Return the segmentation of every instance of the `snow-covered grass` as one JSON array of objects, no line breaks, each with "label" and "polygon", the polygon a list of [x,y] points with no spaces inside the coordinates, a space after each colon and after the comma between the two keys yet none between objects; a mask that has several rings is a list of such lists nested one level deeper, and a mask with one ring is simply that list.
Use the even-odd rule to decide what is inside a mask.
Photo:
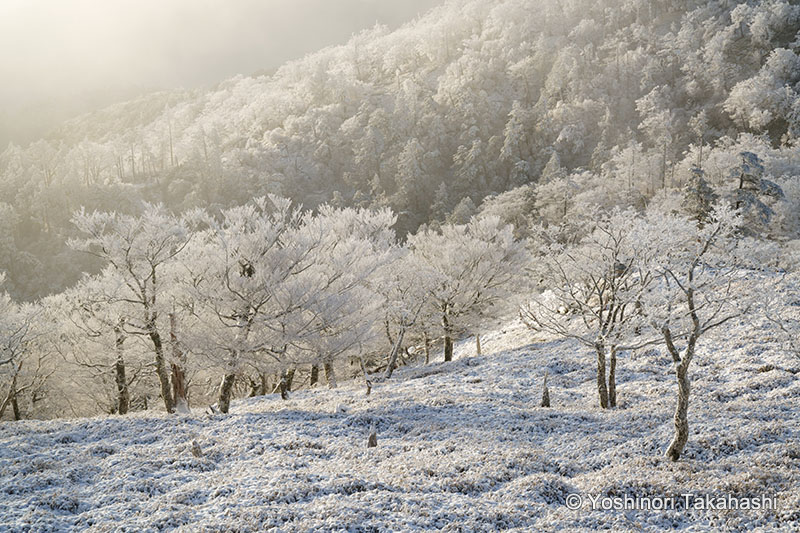
[{"label": "snow-covered grass", "polygon": [[[618,379],[620,408],[606,411],[597,408],[592,354],[572,342],[538,338],[516,322],[482,338],[484,356],[475,356],[471,340],[458,345],[456,361],[401,369],[389,382],[377,381],[369,397],[360,382],[346,383],[334,392],[324,389],[294,393],[287,402],[275,396],[236,401],[229,416],[171,416],[154,414],[57,421],[0,424],[0,531],[264,531],[488,531],[505,530],[528,531],[660,531],[666,529],[701,531],[800,531],[800,360],[779,353],[770,342],[751,340],[769,336],[757,326],[736,324],[705,339],[692,368],[691,433],[685,456],[676,464],[661,456],[671,437],[675,387],[669,359],[658,349],[621,357]],[[778,511],[614,510],[568,509],[565,503],[570,493],[641,497],[691,494],[776,495]],[[543,371],[548,370],[552,408],[539,408]],[[365,447],[371,425],[377,428],[378,447]],[[193,441],[202,453],[192,454]]]}]

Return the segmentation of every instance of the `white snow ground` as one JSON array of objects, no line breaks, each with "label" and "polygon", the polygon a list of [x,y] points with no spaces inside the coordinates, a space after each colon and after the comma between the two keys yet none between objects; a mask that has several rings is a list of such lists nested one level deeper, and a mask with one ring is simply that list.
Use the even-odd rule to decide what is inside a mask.
[{"label": "white snow ground", "polygon": [[[609,411],[597,409],[592,354],[571,342],[539,339],[516,322],[482,339],[484,356],[474,356],[472,342],[460,344],[456,362],[401,369],[390,382],[378,382],[368,398],[361,383],[346,383],[334,392],[325,389],[294,393],[287,402],[275,396],[237,401],[230,416],[140,414],[129,416],[0,424],[0,531],[420,531],[590,531],[600,529],[619,531],[800,531],[800,360],[750,340],[766,334],[757,327],[738,323],[702,344],[692,367],[691,436],[684,458],[676,464],[661,457],[671,437],[675,385],[668,358],[658,350],[626,356],[620,362],[618,381],[620,408]],[[565,503],[570,493],[641,497],[692,494],[775,495],[778,511],[614,510],[568,509]],[[543,370],[548,368],[552,409],[539,408]],[[371,424],[377,427],[378,448],[365,447]],[[192,441],[199,444],[203,457],[192,455]]]}]

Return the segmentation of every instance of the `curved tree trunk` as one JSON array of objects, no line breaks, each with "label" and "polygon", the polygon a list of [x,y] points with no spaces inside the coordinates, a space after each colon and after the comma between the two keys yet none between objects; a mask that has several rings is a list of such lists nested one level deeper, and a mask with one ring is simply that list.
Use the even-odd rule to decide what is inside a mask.
[{"label": "curved tree trunk", "polygon": [[687,365],[682,363],[676,366],[676,375],[678,386],[678,399],[674,416],[675,435],[665,455],[673,461],[677,461],[682,453],[688,440],[689,431],[688,418],[688,411],[690,388]]},{"label": "curved tree trunk", "polygon": [[161,393],[167,412],[174,413],[174,400],[172,394],[171,385],[163,350],[163,345],[161,337],[155,325],[154,321],[150,320],[148,324],[148,334],[152,342],[155,354],[155,361],[156,373],[159,380]]},{"label": "curved tree trunk", "polygon": [[[686,348],[682,357],[674,345],[670,328],[665,326],[662,331],[668,351],[672,356],[678,387],[678,396],[674,419],[675,435],[665,454],[673,461],[677,461],[680,457],[688,440],[689,431],[688,416],[688,411],[690,388],[688,369],[695,352],[696,343],[703,331],[694,306],[694,291],[690,288],[687,292],[687,298],[693,325],[693,330],[689,337]],[[692,281],[691,275],[688,280]]]},{"label": "curved tree trunk", "polygon": [[392,348],[390,356],[388,365],[385,372],[385,378],[387,379],[391,378],[393,371],[395,368],[402,344],[405,332],[405,328],[401,328],[398,334],[398,336]]}]

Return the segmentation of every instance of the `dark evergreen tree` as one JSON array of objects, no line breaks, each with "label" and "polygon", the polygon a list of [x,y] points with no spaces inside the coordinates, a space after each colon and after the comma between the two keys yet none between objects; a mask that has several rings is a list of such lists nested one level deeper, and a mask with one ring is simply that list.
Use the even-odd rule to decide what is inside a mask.
[{"label": "dark evergreen tree", "polygon": [[701,224],[708,222],[710,218],[714,203],[719,199],[719,195],[715,192],[705,179],[705,173],[699,166],[693,166],[691,170],[691,175],[683,191],[682,207],[685,213]]},{"label": "dark evergreen tree", "polygon": [[737,186],[731,193],[731,200],[735,208],[741,211],[746,220],[745,231],[751,233],[759,233],[772,219],[774,212],[770,204],[785,197],[781,187],[772,181],[764,178],[765,169],[762,160],[752,152],[745,151],[740,153],[741,163],[730,171],[730,178],[738,181]]}]

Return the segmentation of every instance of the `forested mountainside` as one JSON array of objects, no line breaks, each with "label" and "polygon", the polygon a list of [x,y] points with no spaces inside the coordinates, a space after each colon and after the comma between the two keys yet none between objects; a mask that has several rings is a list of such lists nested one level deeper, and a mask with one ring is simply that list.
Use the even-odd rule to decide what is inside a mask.
[{"label": "forested mountainside", "polygon": [[581,0],[550,2],[531,0],[456,0],[393,32],[379,26],[354,36],[346,45],[329,48],[288,64],[269,76],[231,78],[212,90],[159,93],[74,119],[45,138],[26,147],[10,145],[0,157],[0,270],[7,271],[6,289],[16,298],[31,299],[61,289],[78,279],[81,271],[97,268],[88,258],[68,250],[64,242],[76,232],[69,220],[78,208],[138,213],[142,202],[161,202],[176,213],[198,206],[214,209],[238,205],[266,193],[280,194],[310,209],[327,202],[335,206],[386,206],[398,213],[397,232],[402,235],[432,221],[466,221],[490,195],[517,190],[483,206],[496,210],[504,198],[529,207],[522,216],[553,221],[591,204],[641,206],[655,198],[664,202],[690,179],[692,164],[700,165],[710,186],[720,191],[737,188],[729,172],[741,165],[740,151],[752,152],[763,161],[763,174],[780,184],[787,198],[771,236],[791,240],[797,230],[790,209],[799,199],[800,76],[800,5],[782,0],[755,2],[671,0]]}]

